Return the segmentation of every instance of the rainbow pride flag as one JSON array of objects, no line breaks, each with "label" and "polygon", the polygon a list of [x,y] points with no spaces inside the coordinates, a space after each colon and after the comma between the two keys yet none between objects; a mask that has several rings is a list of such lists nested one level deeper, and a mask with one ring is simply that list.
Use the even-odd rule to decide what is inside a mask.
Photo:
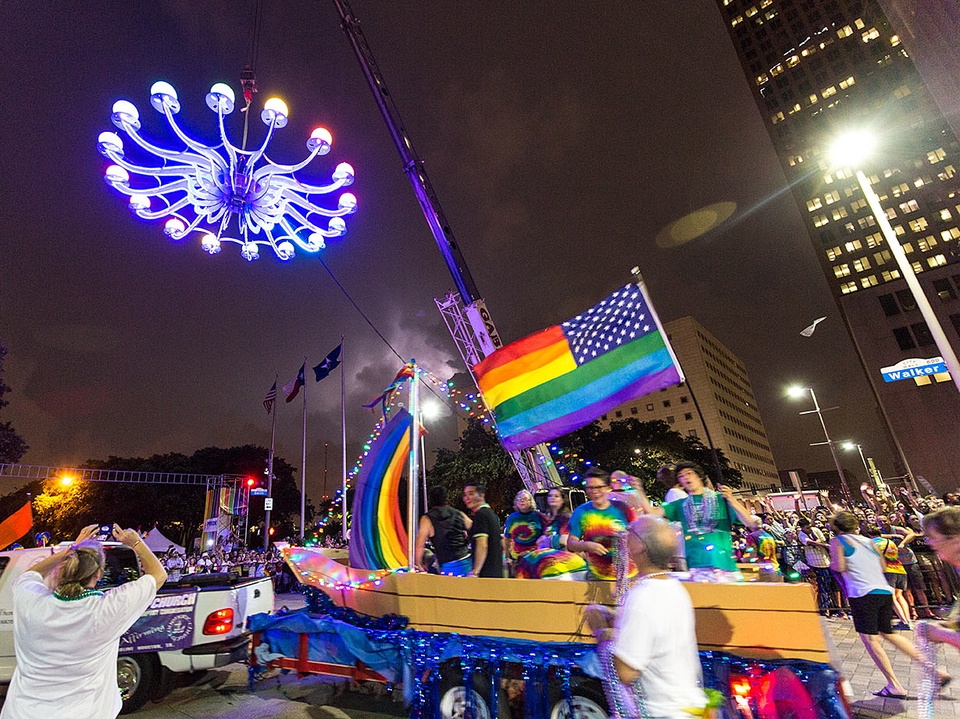
[{"label": "rainbow pride flag", "polygon": [[681,382],[683,377],[659,322],[642,288],[636,284],[628,284],[575,318],[504,346],[473,367],[484,399],[494,415],[502,444],[507,451],[519,450],[556,438],[588,424],[619,405]]},{"label": "rainbow pride flag", "polygon": [[407,547],[407,533],[404,527],[399,504],[399,485],[406,466],[409,451],[412,416],[404,409],[400,409],[383,428],[381,432],[373,441],[356,483],[352,507],[353,519],[350,532],[349,561],[351,567],[370,570],[395,569],[408,566]]}]

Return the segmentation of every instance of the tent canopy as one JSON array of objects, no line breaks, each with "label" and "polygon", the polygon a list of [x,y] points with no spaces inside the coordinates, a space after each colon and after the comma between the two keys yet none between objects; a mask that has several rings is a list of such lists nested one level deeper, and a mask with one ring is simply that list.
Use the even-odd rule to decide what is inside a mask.
[{"label": "tent canopy", "polygon": [[143,535],[143,540],[153,552],[167,552],[172,545],[178,554],[183,554],[185,550],[184,547],[177,544],[163,535],[159,529],[155,526]]}]

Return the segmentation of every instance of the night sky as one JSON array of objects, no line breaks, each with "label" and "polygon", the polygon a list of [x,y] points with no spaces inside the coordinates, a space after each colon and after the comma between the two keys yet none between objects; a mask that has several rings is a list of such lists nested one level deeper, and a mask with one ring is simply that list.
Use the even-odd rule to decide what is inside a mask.
[{"label": "night sky", "polygon": [[[784,387],[797,381],[815,387],[822,406],[841,406],[825,416],[833,438],[859,440],[885,476],[894,472],[864,379],[714,1],[468,3],[354,0],[353,6],[501,335],[507,342],[575,315],[630,279],[629,270],[639,264],[663,321],[692,314],[746,363],[779,469],[832,470],[831,460],[815,417],[796,414],[811,405],[784,398]],[[279,371],[281,385],[293,377],[305,355],[314,365],[345,336],[349,464],[377,418],[362,407],[390,381],[401,363],[360,316],[315,258],[303,253],[287,264],[266,253],[249,264],[231,244],[213,258],[201,251],[197,235],[174,244],[156,223],[142,223],[101,179],[107,162],[95,148],[116,99],[127,98],[139,107],[145,137],[177,147],[164,119],[149,106],[149,87],[161,78],[175,85],[183,107],[178,119],[194,136],[213,143],[217,126],[203,99],[213,82],[228,82],[240,96],[239,73],[252,58],[254,1],[40,2],[17,0],[0,4],[2,88],[0,119],[4,140],[0,225],[0,341],[9,349],[4,378],[13,389],[0,420],[9,419],[30,445],[25,463],[73,465],[91,459],[269,442],[270,422],[260,402]],[[453,286],[331,2],[265,2],[256,66],[259,89],[250,144],[263,138],[259,104],[274,94],[288,102],[291,120],[270,145],[269,156],[285,164],[302,160],[309,131],[321,124],[333,133],[333,150],[300,174],[305,181],[325,182],[339,161],[354,165],[360,211],[347,219],[348,235],[329,242],[322,258],[367,316],[403,358],[413,357],[443,379],[463,366],[432,300]],[[339,476],[339,373],[318,385],[308,380],[308,489],[318,496],[328,441],[331,485]],[[736,212],[719,229],[686,243],[663,242],[664,228],[693,211],[715,203],[736,203]],[[300,400],[279,407],[278,453],[299,467]],[[450,416],[430,430],[427,452],[454,437]],[[235,111],[227,131],[239,143],[242,121]],[[843,455],[844,465],[864,477],[856,453]],[[803,327],[825,315],[812,338],[800,337]]]}]

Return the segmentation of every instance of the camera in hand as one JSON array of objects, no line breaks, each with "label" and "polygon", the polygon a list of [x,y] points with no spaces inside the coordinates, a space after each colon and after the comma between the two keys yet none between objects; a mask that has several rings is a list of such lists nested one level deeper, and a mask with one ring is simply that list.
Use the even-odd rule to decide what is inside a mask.
[{"label": "camera in hand", "polygon": [[112,539],[112,530],[113,526],[110,524],[101,524],[98,529],[96,537],[97,541],[107,541]]}]

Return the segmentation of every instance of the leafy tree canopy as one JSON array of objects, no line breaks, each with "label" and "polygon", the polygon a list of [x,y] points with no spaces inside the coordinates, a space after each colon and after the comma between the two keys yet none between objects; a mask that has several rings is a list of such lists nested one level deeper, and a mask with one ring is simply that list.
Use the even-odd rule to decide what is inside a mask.
[{"label": "leafy tree canopy", "polygon": [[[15,431],[10,422],[0,422],[0,464],[19,462],[29,447],[21,436]],[[3,380],[3,362],[8,350],[0,344],[0,409],[10,404],[3,396],[12,390]]]},{"label": "leafy tree canopy", "polygon": [[[717,472],[713,454],[698,438],[685,436],[673,430],[666,422],[659,420],[644,422],[631,418],[612,422],[608,428],[602,428],[598,421],[558,439],[550,446],[558,448],[554,456],[560,470],[569,480],[580,479],[583,472],[591,466],[600,467],[608,471],[621,470],[642,479],[646,490],[651,497],[663,499],[666,489],[656,481],[656,472],[662,464],[684,461],[693,461],[700,465],[713,481],[717,482]],[[738,487],[743,483],[741,473],[731,465],[719,448],[715,454],[720,467],[723,484]]]},{"label": "leafy tree canopy", "polygon": [[493,431],[478,418],[471,418],[458,441],[458,450],[443,448],[437,450],[435,463],[428,473],[428,483],[447,486],[450,505],[462,507],[462,490],[469,481],[485,484],[487,488],[486,500],[499,515],[512,511],[513,496],[522,488],[522,482],[510,457],[503,449]]},{"label": "leafy tree canopy", "polygon": [[[87,524],[116,522],[125,527],[135,527],[145,531],[156,525],[167,536],[189,548],[202,531],[206,487],[192,485],[73,481],[67,485],[57,478],[23,488],[13,495],[2,500],[17,509],[31,489],[34,496],[33,505],[36,531],[48,530],[55,541],[72,538]],[[260,446],[246,445],[227,449],[210,447],[199,450],[191,456],[173,453],[141,458],[110,457],[105,460],[90,460],[81,468],[219,475],[240,475],[254,478],[261,486],[266,486],[265,469],[268,451]],[[280,457],[274,457],[273,506],[271,521],[276,539],[296,534],[299,523],[300,494],[292,466]],[[262,546],[262,535],[254,531],[258,526],[262,530],[264,512],[262,500],[252,497],[250,504],[251,547]],[[313,509],[308,503],[307,516],[309,521]]]}]

